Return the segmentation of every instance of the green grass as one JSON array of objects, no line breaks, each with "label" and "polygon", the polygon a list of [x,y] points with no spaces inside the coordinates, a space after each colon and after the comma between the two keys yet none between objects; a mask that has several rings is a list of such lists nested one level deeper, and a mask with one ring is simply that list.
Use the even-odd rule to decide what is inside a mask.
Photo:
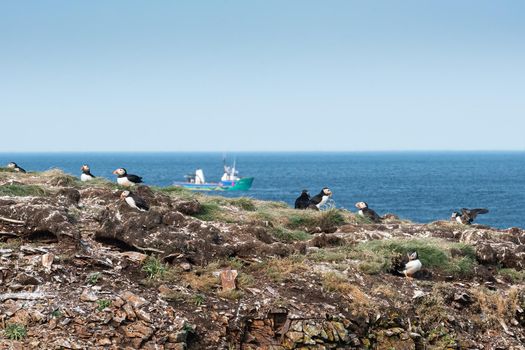
[{"label": "green grass", "polygon": [[205,299],[205,295],[201,294],[195,294],[192,298],[193,304],[196,306],[200,306],[204,303]]},{"label": "green grass", "polygon": [[319,249],[319,250],[309,255],[309,259],[310,259],[317,262],[339,262],[343,261],[347,258],[347,254],[342,251],[338,250]]},{"label": "green grass", "polygon": [[162,193],[175,197],[186,199],[192,199],[198,196],[197,194],[187,189],[181,187],[173,186],[161,187],[155,186],[150,187],[153,191]]},{"label": "green grass", "polygon": [[498,271],[498,274],[504,278],[511,281],[513,283],[520,283],[525,281],[525,271],[518,271],[513,268],[503,268]]},{"label": "green grass", "polygon": [[271,230],[274,237],[283,242],[305,241],[309,239],[313,236],[312,235],[306,232],[298,230],[291,230],[281,227],[276,227]]},{"label": "green grass", "polygon": [[239,208],[243,210],[250,211],[254,211],[256,210],[256,206],[254,200],[250,198],[246,197],[239,197],[241,198],[229,199],[228,202],[229,204]]},{"label": "green grass", "polygon": [[98,311],[102,311],[106,308],[110,306],[111,306],[112,303],[111,300],[105,299],[101,299],[97,301],[98,307],[97,305],[97,309]]},{"label": "green grass", "polygon": [[40,186],[36,185],[7,184],[9,185],[4,185],[0,186],[0,196],[19,196],[23,197],[32,196],[46,196],[50,194],[47,190]]},{"label": "green grass", "polygon": [[206,203],[201,203],[201,211],[197,214],[193,216],[204,221],[214,221],[219,220],[222,218],[221,214],[221,210],[220,205],[214,202],[208,202]]},{"label": "green grass", "polygon": [[100,278],[101,274],[100,272],[96,272],[91,274],[86,278],[86,282],[91,285],[93,285],[97,284]]},{"label": "green grass", "polygon": [[24,339],[27,335],[27,331],[25,326],[20,324],[14,323],[10,324],[8,324],[5,328],[4,333],[6,337],[7,338],[11,340],[15,340],[19,341]]},{"label": "green grass", "polygon": [[227,265],[233,269],[240,270],[244,265],[244,263],[239,259],[235,257],[228,258]]},{"label": "green grass", "polygon": [[432,269],[448,275],[460,276],[467,276],[472,274],[473,269],[476,265],[476,255],[473,247],[465,244],[459,243],[449,242],[437,239],[394,239],[390,240],[379,240],[361,243],[350,253],[362,261],[359,267],[361,271],[372,274],[387,271],[392,268],[392,260],[398,256],[417,251],[424,268]]},{"label": "green grass", "polygon": [[142,267],[142,271],[146,272],[148,276],[149,280],[150,279],[160,278],[163,277],[166,272],[166,267],[161,261],[161,260],[153,256],[149,256],[145,261]]},{"label": "green grass", "polygon": [[318,227],[325,230],[343,225],[346,221],[343,211],[339,209],[331,209],[324,211],[302,210],[292,210],[287,217],[286,227],[292,229],[305,229],[310,230]]}]

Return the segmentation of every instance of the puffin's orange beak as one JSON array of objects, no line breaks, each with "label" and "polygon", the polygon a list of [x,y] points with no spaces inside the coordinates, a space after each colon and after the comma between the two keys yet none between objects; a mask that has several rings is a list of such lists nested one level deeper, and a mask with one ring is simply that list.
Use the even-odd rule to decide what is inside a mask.
[{"label": "puffin's orange beak", "polygon": [[114,171],[113,170],[113,174],[117,175],[117,171],[118,169]]}]

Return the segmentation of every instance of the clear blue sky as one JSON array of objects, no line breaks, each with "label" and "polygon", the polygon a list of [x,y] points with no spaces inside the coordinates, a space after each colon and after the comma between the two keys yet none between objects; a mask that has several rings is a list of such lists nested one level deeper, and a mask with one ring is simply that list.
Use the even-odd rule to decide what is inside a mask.
[{"label": "clear blue sky", "polygon": [[0,6],[0,151],[150,151],[407,150],[525,150],[525,1],[349,1],[218,1],[34,1],[1,1]]}]

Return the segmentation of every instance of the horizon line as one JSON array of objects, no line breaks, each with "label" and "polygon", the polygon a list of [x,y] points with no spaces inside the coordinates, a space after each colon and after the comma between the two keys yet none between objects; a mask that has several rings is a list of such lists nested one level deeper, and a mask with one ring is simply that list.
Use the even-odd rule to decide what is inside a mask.
[{"label": "horizon line", "polygon": [[224,154],[233,153],[459,153],[463,152],[468,153],[503,153],[507,152],[512,153],[518,153],[525,152],[525,149],[431,149],[427,150],[423,149],[401,149],[397,150],[269,150],[232,150],[228,151],[204,150],[146,150],[142,151],[132,150],[113,150],[61,151],[54,150],[46,151],[35,151],[31,150],[25,151],[4,151],[0,150],[0,154],[39,154],[62,153],[146,153],[220,153]]}]

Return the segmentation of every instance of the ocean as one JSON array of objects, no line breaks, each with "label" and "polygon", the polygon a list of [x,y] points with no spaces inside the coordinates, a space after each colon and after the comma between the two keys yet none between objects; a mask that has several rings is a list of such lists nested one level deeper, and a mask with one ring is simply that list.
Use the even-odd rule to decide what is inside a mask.
[{"label": "ocean", "polygon": [[[337,207],[355,211],[354,203],[364,201],[379,214],[392,213],[400,217],[422,223],[448,219],[452,211],[462,208],[487,207],[491,212],[479,216],[475,222],[500,228],[525,227],[525,152],[369,152],[335,153],[287,153],[246,153],[228,154],[227,161],[232,164],[234,157],[241,176],[254,176],[255,180],[251,190],[244,192],[214,192],[210,193],[231,197],[243,196],[267,200],[282,201],[292,206],[295,199],[303,189],[308,189],[311,195],[316,195],[325,185],[333,191],[333,199]],[[93,174],[115,180],[112,170],[123,166],[130,173],[142,176],[147,185],[168,186],[174,181],[183,181],[185,174],[194,173],[196,168],[203,168],[207,181],[218,181],[222,173],[222,153],[0,153],[0,164],[5,165],[12,160],[29,171],[41,171],[53,168],[59,168],[70,174],[79,175],[81,164],[89,164]]]}]

